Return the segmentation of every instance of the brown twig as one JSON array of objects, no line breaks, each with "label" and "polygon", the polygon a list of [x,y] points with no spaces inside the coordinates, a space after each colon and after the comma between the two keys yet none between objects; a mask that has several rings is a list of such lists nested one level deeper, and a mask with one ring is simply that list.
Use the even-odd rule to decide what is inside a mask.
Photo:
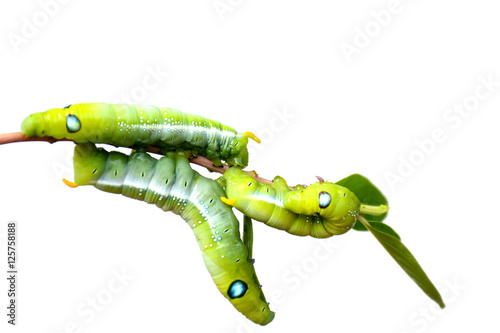
[{"label": "brown twig", "polygon": [[[4,144],[20,142],[39,141],[47,142],[52,143],[59,141],[72,141],[67,139],[57,139],[50,137],[27,137],[19,132],[14,133],[0,134],[0,145]],[[226,165],[219,167],[214,166],[212,162],[206,158],[202,156],[199,156],[190,158],[190,162],[201,166],[213,171],[223,174],[229,167]],[[269,184],[272,184],[272,181],[260,177],[254,172],[244,171],[248,174],[255,178],[257,181]],[[151,153],[163,155],[162,152],[162,148],[157,146],[149,146],[146,150]],[[133,146],[128,148],[134,148]]]},{"label": "brown twig", "polygon": [[53,143],[57,141],[70,141],[72,140],[64,139],[53,139],[55,138],[44,136],[46,137],[27,137],[23,135],[23,134],[19,132],[14,133],[0,134],[0,145],[4,144],[20,142],[31,141],[43,141],[51,143]]}]

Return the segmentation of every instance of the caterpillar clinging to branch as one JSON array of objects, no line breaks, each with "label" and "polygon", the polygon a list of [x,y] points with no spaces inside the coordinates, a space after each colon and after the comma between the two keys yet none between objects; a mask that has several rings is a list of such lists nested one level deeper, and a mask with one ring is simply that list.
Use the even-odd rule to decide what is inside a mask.
[{"label": "caterpillar clinging to branch", "polygon": [[272,227],[283,230],[295,235],[303,236],[310,235],[316,238],[325,238],[345,233],[353,227],[360,213],[373,213],[379,215],[387,211],[387,206],[380,207],[361,205],[360,201],[352,191],[345,187],[321,180],[306,187],[297,184],[292,191],[281,176],[276,176],[271,185],[256,181],[253,177],[243,172],[241,168],[231,167],[224,174],[220,181],[225,187],[227,198],[222,199],[251,218],[263,222]]},{"label": "caterpillar clinging to branch", "polygon": [[129,156],[116,152],[109,152],[90,143],[76,145],[74,157],[75,185],[92,185],[103,191],[120,194],[156,205],[165,211],[171,211],[181,216],[193,230],[203,255],[204,262],[220,292],[232,303],[235,308],[255,323],[265,325],[274,319],[274,313],[270,309],[260,286],[253,266],[248,257],[248,249],[240,238],[239,224],[231,208],[221,201],[220,197],[225,195],[223,190],[217,182],[202,176],[191,168],[188,160],[183,152],[170,152],[163,157],[157,160],[145,152],[134,152]]},{"label": "caterpillar clinging to branch", "polygon": [[[291,190],[283,178],[276,176],[271,185],[258,181],[237,167],[230,167],[218,181],[225,189],[227,197],[220,198],[226,203],[233,206],[250,218],[254,218],[271,226],[299,236],[310,235],[317,238],[323,238],[342,234],[353,228],[358,220],[362,226],[356,230],[369,230],[403,269],[429,297],[436,301],[441,308],[445,307],[442,297],[408,249],[401,243],[399,235],[391,228],[383,223],[368,221],[363,214],[375,215],[381,219],[388,210],[387,202],[381,193],[365,178],[359,175],[352,175],[340,181],[345,187],[338,184],[329,183],[320,178],[318,182],[308,186],[297,185]],[[378,203],[378,206],[361,204],[363,197],[372,203]],[[357,179],[360,184],[352,184],[351,179]],[[354,192],[362,194],[359,198]]]},{"label": "caterpillar clinging to branch", "polygon": [[122,147],[155,145],[168,150],[179,148],[189,150],[194,154],[200,154],[208,158],[217,166],[222,165],[221,160],[225,161],[230,165],[245,167],[248,163],[248,152],[247,147],[248,137],[260,142],[258,138],[250,132],[238,133],[232,128],[201,116],[189,114],[170,108],[160,108],[153,106],[121,104],[91,103],[84,103],[70,105],[64,108],[51,109],[45,112],[32,114],[22,122],[22,132],[26,137],[37,136],[48,136],[58,139],[64,138],[72,140],[77,143],[88,142],[109,144]]},{"label": "caterpillar clinging to branch", "polygon": [[[271,182],[247,174],[240,168],[248,163],[247,142],[252,133],[240,134],[216,122],[170,109],[160,109],[152,107],[95,103],[75,105],[29,116],[23,123],[22,130],[26,136],[50,136],[56,139],[66,138],[77,142],[74,159],[75,183],[66,182],[69,186],[92,185],[104,191],[116,193],[155,204],[166,211],[172,211],[185,219],[192,228],[203,254],[203,259],[219,290],[240,312],[256,323],[265,325],[273,319],[274,313],[270,311],[251,262],[251,218],[296,235],[323,238],[342,234],[351,229],[370,231],[396,261],[424,292],[441,306],[445,306],[439,293],[411,253],[402,243],[398,234],[382,222],[388,209],[386,199],[376,187],[361,175],[352,175],[334,184],[322,180],[309,186],[298,185],[290,189],[283,178],[277,177]],[[202,154],[219,166],[223,160],[234,166],[215,169],[224,173],[218,183],[193,171],[182,149]],[[133,145],[140,148],[129,156],[115,152],[109,153],[94,146],[97,142],[127,147]],[[232,205],[245,214],[244,240],[240,239],[237,220],[228,205]],[[161,146],[162,151],[181,149],[174,152],[168,152],[158,161],[143,151],[151,145]],[[26,138],[18,132],[12,134],[21,141]],[[370,221],[365,214],[380,215]],[[16,142],[0,138],[0,143]],[[214,169],[209,162],[205,167]]]}]

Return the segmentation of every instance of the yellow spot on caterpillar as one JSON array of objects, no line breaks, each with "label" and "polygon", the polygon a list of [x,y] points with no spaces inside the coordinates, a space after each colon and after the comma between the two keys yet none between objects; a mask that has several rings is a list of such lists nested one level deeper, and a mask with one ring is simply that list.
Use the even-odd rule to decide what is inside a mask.
[{"label": "yellow spot on caterpillar", "polygon": [[249,138],[260,144],[261,142],[261,141],[256,135],[251,132],[244,132],[244,136],[245,135]]},{"label": "yellow spot on caterpillar", "polygon": [[75,188],[79,186],[78,184],[74,183],[69,181],[64,178],[63,177],[63,182],[68,186],[72,188]]},{"label": "yellow spot on caterpillar", "polygon": [[221,201],[228,205],[232,206],[236,203],[236,199],[229,199],[224,197],[220,197]]}]

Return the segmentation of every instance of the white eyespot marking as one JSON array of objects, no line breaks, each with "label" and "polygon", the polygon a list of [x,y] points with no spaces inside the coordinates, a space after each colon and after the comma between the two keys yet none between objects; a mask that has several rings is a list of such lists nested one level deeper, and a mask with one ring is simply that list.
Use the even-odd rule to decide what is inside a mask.
[{"label": "white eyespot marking", "polygon": [[331,196],[328,192],[324,191],[323,191],[319,193],[319,206],[322,210],[323,209],[327,208],[330,204],[332,200]]},{"label": "white eyespot marking", "polygon": [[248,289],[248,285],[243,281],[239,280],[235,280],[237,281],[232,282],[228,289],[227,293],[230,299],[240,298],[244,296]]},{"label": "white eyespot marking", "polygon": [[81,124],[77,116],[70,114],[66,116],[66,123],[67,131],[70,133],[74,133],[78,132],[81,128]]}]

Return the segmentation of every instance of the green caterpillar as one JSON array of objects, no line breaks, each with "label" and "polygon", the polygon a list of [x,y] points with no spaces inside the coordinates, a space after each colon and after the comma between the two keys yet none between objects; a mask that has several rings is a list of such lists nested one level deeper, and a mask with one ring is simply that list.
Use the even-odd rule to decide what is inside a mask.
[{"label": "green caterpillar", "polygon": [[250,132],[238,133],[232,128],[201,116],[189,114],[170,108],[159,108],[154,106],[119,104],[94,103],[72,104],[64,108],[51,109],[45,112],[32,114],[23,121],[21,131],[26,137],[37,136],[49,136],[58,139],[64,138],[72,140],[77,143],[87,142],[111,144],[116,146],[129,147],[134,145],[147,147],[153,145],[170,150],[178,148],[189,150],[195,155],[199,153],[209,159],[217,166],[222,166],[221,159],[229,164],[244,167],[248,165],[248,154],[247,145],[249,137],[260,143],[258,138]]},{"label": "green caterpillar", "polygon": [[253,177],[243,172],[242,168],[232,167],[227,170],[219,181],[225,186],[226,195],[229,200],[222,199],[227,203],[233,206],[247,216],[256,220],[263,222],[272,227],[283,230],[295,235],[304,236],[309,235],[316,238],[325,238],[345,233],[353,227],[361,210],[361,203],[354,193],[345,187],[321,180],[306,187],[298,185],[292,191],[282,177],[276,176],[271,185],[256,181]]},{"label": "green caterpillar", "polygon": [[204,261],[218,289],[233,305],[238,310],[255,323],[265,325],[274,319],[274,313],[270,309],[260,286],[253,266],[248,257],[248,249],[240,238],[239,224],[230,207],[223,203],[219,198],[225,195],[222,187],[215,181],[202,176],[191,168],[188,159],[182,151],[170,152],[158,160],[141,151],[135,151],[129,156],[116,152],[109,152],[90,143],[85,143],[75,146],[74,163],[75,185],[92,185],[103,191],[115,193],[156,205],[165,211],[170,211],[181,216],[193,230],[202,253]]}]

